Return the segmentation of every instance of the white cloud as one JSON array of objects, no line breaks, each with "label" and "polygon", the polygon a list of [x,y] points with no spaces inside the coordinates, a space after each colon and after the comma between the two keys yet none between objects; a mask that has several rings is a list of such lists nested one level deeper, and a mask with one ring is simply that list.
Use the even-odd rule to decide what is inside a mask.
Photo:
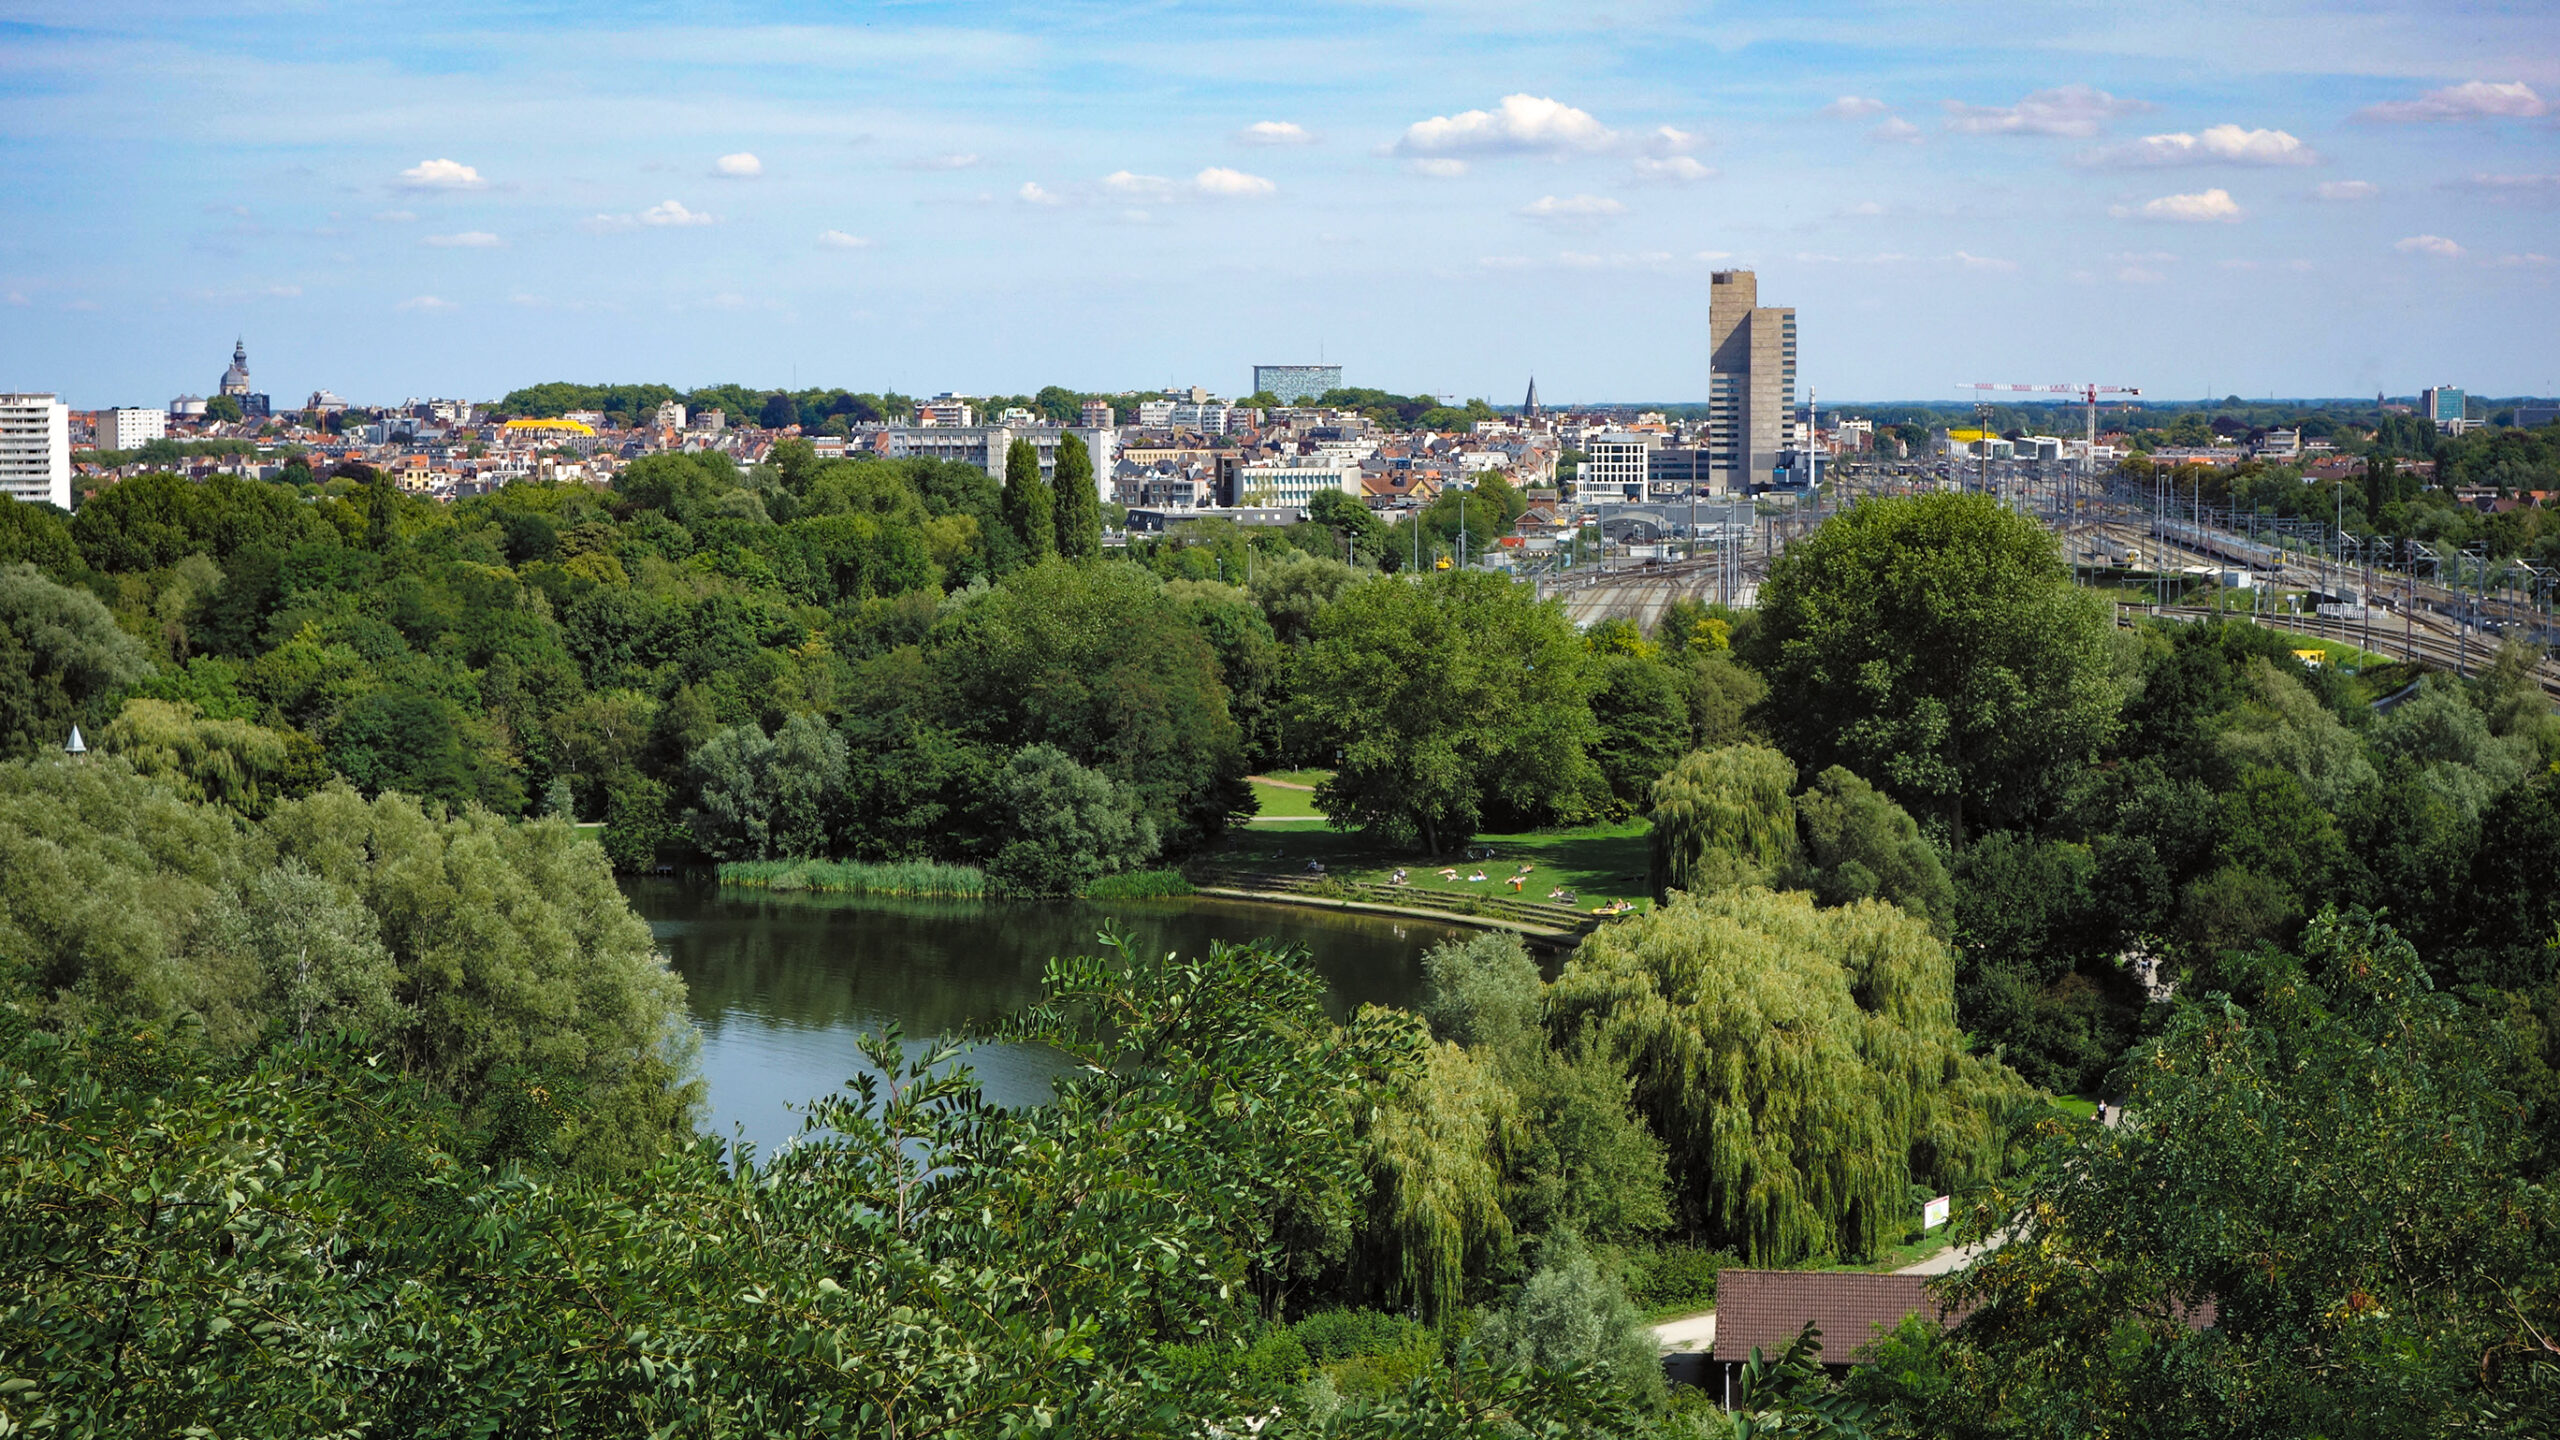
[{"label": "white cloud", "polygon": [[2032,93],[2012,107],[1973,106],[1952,100],[1945,102],[1947,128],[1966,134],[2020,134],[2083,138],[2094,136],[2110,118],[2154,109],[2145,101],[2118,97],[2086,85],[2076,84]]},{"label": "white cloud", "polygon": [[2380,103],[2356,112],[2356,119],[2389,123],[2413,123],[2491,119],[2535,118],[2551,113],[2551,107],[2523,82],[2472,82],[2431,91],[2419,99]]},{"label": "white cloud", "polygon": [[1689,182],[1715,177],[1717,171],[1686,155],[1676,155],[1663,158],[1639,156],[1632,162],[1635,175],[1638,179]]},{"label": "white cloud", "polygon": [[1696,251],[1692,258],[1700,263],[1715,264],[1731,261],[1735,253],[1716,250]]},{"label": "white cloud", "polygon": [[1046,206],[1057,206],[1065,203],[1064,197],[1045,189],[1036,183],[1026,181],[1017,191],[1017,197],[1022,203]]},{"label": "white cloud", "polygon": [[263,295],[275,298],[299,298],[304,293],[300,286],[288,284],[272,284],[263,288]]},{"label": "white cloud", "polygon": [[418,217],[415,212],[404,210],[389,210],[375,213],[371,218],[376,222],[402,224],[415,222]]},{"label": "white cloud", "polygon": [[2155,284],[2164,282],[2167,277],[2161,272],[2137,266],[2127,266],[2115,271],[2115,277],[2120,283],[2135,284]]},{"label": "white cloud", "polygon": [[2495,263],[2500,266],[2514,268],[2536,268],[2552,265],[2551,257],[2537,252],[2502,255]]},{"label": "white cloud", "polygon": [[1468,167],[1465,161],[1452,158],[1420,158],[1408,160],[1405,167],[1409,172],[1433,178],[1450,179],[1461,177],[1467,173]]},{"label": "white cloud", "polygon": [[1521,208],[1517,213],[1525,217],[1542,221],[1585,222],[1623,215],[1627,209],[1622,203],[1614,199],[1586,194],[1578,194],[1567,197],[1548,195]]},{"label": "white cloud", "polygon": [[483,231],[469,231],[452,234],[422,236],[421,243],[428,246],[440,248],[496,248],[502,243],[496,234]]},{"label": "white cloud", "polygon": [[2360,180],[2324,182],[2314,187],[2313,193],[2316,198],[2326,201],[2352,202],[2372,199],[2380,193],[2378,186],[2371,182]]},{"label": "white cloud", "polygon": [[395,308],[400,311],[417,312],[442,312],[457,308],[455,303],[430,294],[423,294],[398,303]]},{"label": "white cloud", "polygon": [[1887,207],[1880,202],[1869,200],[1859,202],[1847,207],[1838,213],[1843,217],[1864,218],[1878,217],[1887,213]]},{"label": "white cloud", "polygon": [[973,168],[981,164],[981,157],[973,152],[953,152],[933,156],[923,157],[907,162],[906,168],[923,171],[951,171]]},{"label": "white cloud", "polygon": [[1900,117],[1891,117],[1868,131],[1869,141],[1881,144],[1906,144],[1921,143],[1925,133],[1919,127]]},{"label": "white cloud", "polygon": [[1204,195],[1234,198],[1268,195],[1276,191],[1276,185],[1269,179],[1226,167],[1207,167],[1193,177],[1192,187]]},{"label": "white cloud", "polygon": [[720,176],[732,178],[752,178],[763,174],[763,164],[757,156],[748,152],[739,152],[719,157],[715,163],[715,172]]},{"label": "white cloud", "polygon": [[1285,121],[1261,121],[1246,127],[1234,137],[1239,143],[1261,146],[1281,146],[1314,144],[1316,137],[1296,123]]},{"label": "white cloud", "polygon": [[2294,165],[2318,163],[2318,155],[2295,136],[2280,130],[2244,129],[2234,123],[2210,127],[2197,135],[2181,132],[2153,135],[2125,144],[2082,155],[2079,164],[2142,167],[2220,163],[2250,165]]},{"label": "white cloud", "polygon": [[1391,149],[1404,156],[1592,153],[1612,149],[1622,138],[1585,111],[1552,99],[1524,94],[1505,96],[1495,110],[1472,110],[1413,123]]},{"label": "white cloud", "polygon": [[2135,209],[2119,206],[2110,211],[2119,218],[2134,216],[2149,220],[2185,223],[2236,222],[2246,214],[2225,189],[2213,188],[2199,193],[2175,194],[2156,198]]},{"label": "white cloud", "polygon": [[23,292],[12,290],[5,295],[5,303],[12,306],[27,306],[30,302],[28,298]]},{"label": "white cloud", "polygon": [[2175,253],[2154,250],[2147,252],[2121,252],[2109,254],[2104,258],[2111,263],[2140,264],[2154,265],[2176,263],[2179,258]]},{"label": "white cloud", "polygon": [[403,188],[426,190],[466,190],[483,188],[486,183],[474,167],[448,159],[430,159],[399,173]]},{"label": "white cloud", "polygon": [[716,216],[691,210],[679,201],[670,199],[637,214],[597,214],[585,222],[586,228],[600,232],[626,230],[642,226],[653,227],[681,227],[704,226],[716,223]]},{"label": "white cloud", "polygon": [[1885,113],[1890,107],[1879,99],[1855,96],[1842,96],[1822,108],[1818,113],[1828,117],[1854,120]]},{"label": "white cloud", "polygon": [[842,230],[830,229],[821,232],[817,238],[817,244],[823,247],[837,249],[862,249],[871,247],[872,241],[866,237],[858,236]]},{"label": "white cloud", "polygon": [[1170,178],[1132,173],[1124,169],[1104,177],[1102,183],[1105,189],[1116,195],[1159,199],[1168,197],[1174,192],[1175,184]]},{"label": "white cloud", "polygon": [[2014,273],[2020,268],[2016,261],[1995,257],[1979,256],[1960,250],[1953,253],[1949,258],[1964,268],[1991,272]]},{"label": "white cloud", "polygon": [[2447,238],[2431,234],[2422,234],[2404,238],[2394,243],[2393,249],[2402,253],[2423,254],[2446,259],[2459,259],[2466,253],[2460,245]]}]

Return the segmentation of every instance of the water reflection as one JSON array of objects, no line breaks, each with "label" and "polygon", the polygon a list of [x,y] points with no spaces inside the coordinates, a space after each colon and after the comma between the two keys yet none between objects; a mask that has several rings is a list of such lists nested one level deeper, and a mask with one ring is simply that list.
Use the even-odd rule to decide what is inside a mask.
[{"label": "water reflection", "polygon": [[[688,984],[693,1015],[701,1028],[712,1128],[724,1136],[739,1133],[768,1151],[799,1128],[787,1106],[833,1089],[864,1067],[854,1040],[893,1019],[915,1041],[994,1021],[1036,999],[1041,971],[1051,956],[1092,951],[1106,922],[1126,931],[1145,951],[1196,951],[1214,940],[1268,938],[1309,947],[1338,1014],[1364,1003],[1411,1005],[1418,996],[1420,953],[1457,930],[1427,923],[1218,900],[988,903],[819,895],[776,896],[685,879],[637,878],[624,889]],[[993,1098],[1010,1104],[1044,1100],[1059,1061],[1048,1052],[988,1045],[970,1058]]]}]

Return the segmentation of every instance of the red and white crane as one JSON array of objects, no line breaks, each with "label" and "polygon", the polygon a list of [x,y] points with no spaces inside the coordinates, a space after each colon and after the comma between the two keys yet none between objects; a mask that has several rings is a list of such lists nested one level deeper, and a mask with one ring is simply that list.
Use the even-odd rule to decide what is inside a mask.
[{"label": "red and white crane", "polygon": [[1966,382],[1956,387],[1988,391],[2078,395],[2085,401],[2087,418],[2087,448],[2084,458],[2084,473],[2095,474],[2094,458],[2097,408],[2100,395],[2140,396],[2140,388],[2090,383],[2062,384],[2017,384]]}]

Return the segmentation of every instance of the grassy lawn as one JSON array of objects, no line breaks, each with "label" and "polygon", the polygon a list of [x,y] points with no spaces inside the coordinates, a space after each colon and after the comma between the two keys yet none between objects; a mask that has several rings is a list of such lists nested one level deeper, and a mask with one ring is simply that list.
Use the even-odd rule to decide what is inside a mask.
[{"label": "grassy lawn", "polygon": [[1259,817],[1266,819],[1302,819],[1320,814],[1313,806],[1313,796],[1309,791],[1265,783],[1261,778],[1251,781],[1253,792],[1259,804]]},{"label": "grassy lawn", "polygon": [[[1213,866],[1302,872],[1310,861],[1319,861],[1337,878],[1386,882],[1397,867],[1406,869],[1408,890],[1457,896],[1513,895],[1506,882],[1524,862],[1532,867],[1519,895],[1540,902],[1559,884],[1578,893],[1581,910],[1613,899],[1646,900],[1647,823],[1634,821],[1505,835],[1479,835],[1473,843],[1493,849],[1490,859],[1468,860],[1376,846],[1360,835],[1307,824],[1270,825],[1232,836],[1225,848],[1208,858]],[[1304,794],[1257,786],[1267,815],[1291,813],[1274,807],[1274,796]],[[1448,881],[1437,872],[1454,867],[1460,878]],[[1469,882],[1465,877],[1482,871],[1485,881]]]},{"label": "grassy lawn", "polygon": [[1291,771],[1271,771],[1255,778],[1279,782],[1283,785],[1303,786],[1310,789],[1332,776],[1333,771],[1322,769],[1308,769]]}]

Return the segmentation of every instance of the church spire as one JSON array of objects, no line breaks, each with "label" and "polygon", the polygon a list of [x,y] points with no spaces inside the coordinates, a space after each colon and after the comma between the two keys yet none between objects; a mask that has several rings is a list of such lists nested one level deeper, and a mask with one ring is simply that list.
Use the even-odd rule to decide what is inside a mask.
[{"label": "church spire", "polygon": [[1529,382],[1522,413],[1524,419],[1536,419],[1539,414],[1539,406],[1534,375]]}]

